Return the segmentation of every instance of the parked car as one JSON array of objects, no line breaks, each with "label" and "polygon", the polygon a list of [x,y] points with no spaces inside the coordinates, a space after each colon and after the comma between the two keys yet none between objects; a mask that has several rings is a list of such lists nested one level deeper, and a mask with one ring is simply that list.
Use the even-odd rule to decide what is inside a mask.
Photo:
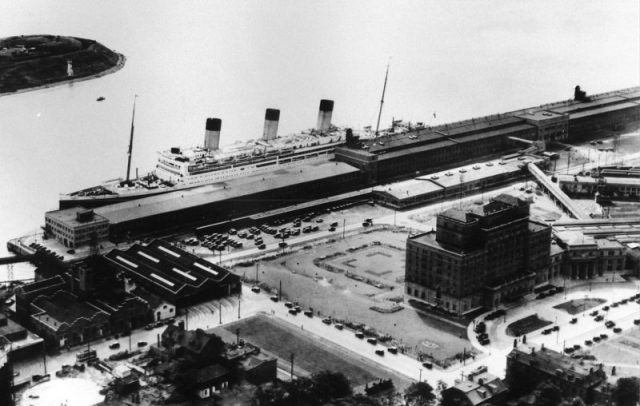
[{"label": "parked car", "polygon": [[110,349],[119,349],[120,347],[120,343],[118,342],[113,342],[115,343],[111,343],[109,346]]},{"label": "parked car", "polygon": [[384,356],[385,353],[384,350],[375,350],[375,354],[379,356]]},{"label": "parked car", "polygon": [[338,323],[334,324],[334,327],[339,330],[342,330],[343,329],[343,325],[341,323]]}]

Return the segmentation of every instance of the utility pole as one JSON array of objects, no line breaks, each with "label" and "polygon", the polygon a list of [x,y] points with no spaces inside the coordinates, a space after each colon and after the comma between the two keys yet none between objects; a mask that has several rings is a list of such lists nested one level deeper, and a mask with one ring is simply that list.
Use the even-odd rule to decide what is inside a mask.
[{"label": "utility pole", "polygon": [[47,367],[46,352],[43,344],[42,356],[43,356],[44,374],[45,376],[47,373]]},{"label": "utility pole", "polygon": [[342,239],[346,238],[345,237],[345,233],[346,219],[343,218],[343,226]]},{"label": "utility pole", "polygon": [[240,317],[241,307],[241,299],[239,294],[238,296],[238,319],[240,319],[241,315]]},{"label": "utility pole", "polygon": [[282,282],[280,279],[279,283],[278,298],[280,302],[282,299]]},{"label": "utility pole", "polygon": [[290,372],[292,382],[294,378],[294,353],[291,353],[290,359],[291,365],[291,370]]},{"label": "utility pole", "polygon": [[219,300],[219,324],[222,324],[221,309],[221,303]]}]

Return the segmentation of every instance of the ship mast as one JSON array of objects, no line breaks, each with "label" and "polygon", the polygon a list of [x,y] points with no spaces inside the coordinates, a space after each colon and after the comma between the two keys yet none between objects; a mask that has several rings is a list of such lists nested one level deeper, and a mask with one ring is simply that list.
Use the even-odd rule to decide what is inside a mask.
[{"label": "ship mast", "polygon": [[389,63],[388,63],[385,76],[382,95],[381,99],[379,112],[377,120],[375,135],[377,138],[379,131],[379,126],[384,100],[384,96],[385,94],[388,75],[389,69]]},{"label": "ship mast", "polygon": [[130,134],[130,141],[128,151],[128,157],[127,168],[126,179],[125,183],[129,185],[130,177],[131,158],[132,152],[132,148],[134,133],[135,108],[137,95],[135,95],[134,100],[132,118]]}]

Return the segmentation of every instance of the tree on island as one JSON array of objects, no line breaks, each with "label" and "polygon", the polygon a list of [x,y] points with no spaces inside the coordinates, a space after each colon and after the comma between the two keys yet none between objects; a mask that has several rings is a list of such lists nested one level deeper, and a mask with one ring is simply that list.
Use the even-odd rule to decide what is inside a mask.
[{"label": "tree on island", "polygon": [[430,404],[435,398],[432,387],[426,382],[414,382],[405,390],[404,397],[407,405],[412,406],[426,406]]}]

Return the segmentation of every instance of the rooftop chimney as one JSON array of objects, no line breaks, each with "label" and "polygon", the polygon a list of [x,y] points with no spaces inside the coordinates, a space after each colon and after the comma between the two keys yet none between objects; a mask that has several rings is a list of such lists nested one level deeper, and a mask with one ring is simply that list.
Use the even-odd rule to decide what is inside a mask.
[{"label": "rooftop chimney", "polygon": [[320,102],[319,110],[316,129],[320,132],[325,132],[329,130],[331,123],[332,113],[334,105],[334,102],[331,100],[322,99]]},{"label": "rooftop chimney", "polygon": [[220,133],[221,127],[221,120],[217,118],[207,118],[206,123],[205,135],[204,144],[204,148],[211,151],[219,149]]},{"label": "rooftop chimney", "polygon": [[265,114],[265,121],[263,135],[263,140],[271,140],[276,138],[277,134],[280,112],[278,109],[274,109],[268,108]]}]

